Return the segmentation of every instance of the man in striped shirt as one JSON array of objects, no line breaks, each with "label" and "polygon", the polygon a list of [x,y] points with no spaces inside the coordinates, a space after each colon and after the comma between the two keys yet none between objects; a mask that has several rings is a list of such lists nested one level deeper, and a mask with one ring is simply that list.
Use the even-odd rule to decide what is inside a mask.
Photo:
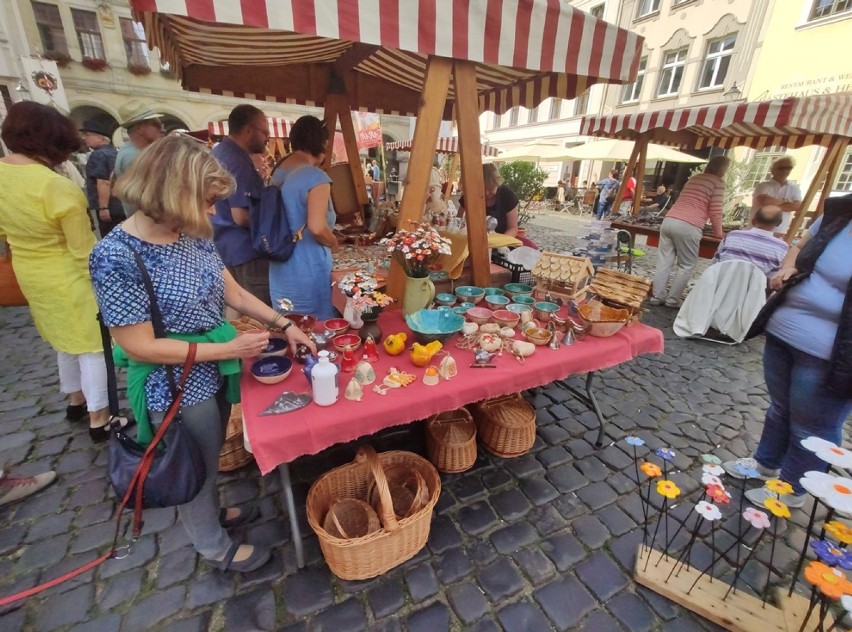
[{"label": "man in striped shirt", "polygon": [[752,219],[752,228],[732,231],[721,242],[713,259],[713,263],[736,260],[748,261],[759,267],[769,279],[780,268],[783,260],[788,251],[787,243],[772,234],[783,221],[783,211],[781,207],[773,205],[767,205],[757,210]]}]

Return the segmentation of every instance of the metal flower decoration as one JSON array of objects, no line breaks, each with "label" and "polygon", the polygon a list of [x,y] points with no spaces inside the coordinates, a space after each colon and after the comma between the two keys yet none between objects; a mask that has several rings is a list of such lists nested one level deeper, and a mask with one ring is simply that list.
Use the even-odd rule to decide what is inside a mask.
[{"label": "metal flower decoration", "polygon": [[666,447],[660,447],[655,450],[655,454],[660,458],[670,463],[676,455],[676,452],[670,448]]},{"label": "metal flower decoration", "polygon": [[831,442],[817,437],[811,436],[801,441],[801,445],[806,449],[816,454],[821,460],[841,468],[852,468],[852,451],[843,448]]},{"label": "metal flower decoration", "polygon": [[662,476],[662,471],[660,467],[653,463],[645,461],[640,467],[643,473],[645,473],[648,477],[653,478]]},{"label": "metal flower decoration", "polygon": [[657,483],[657,492],[661,495],[668,499],[673,499],[679,496],[681,491],[674,482],[667,480],[662,480]]},{"label": "metal flower decoration", "polygon": [[701,481],[702,485],[714,485],[719,487],[723,487],[721,479],[716,475],[711,474],[706,472],[702,474]]},{"label": "metal flower decoration", "polygon": [[702,472],[713,475],[717,477],[723,475],[725,471],[724,468],[717,464],[711,463],[707,463],[702,466]]},{"label": "metal flower decoration", "polygon": [[840,543],[846,545],[852,544],[852,528],[838,521],[834,520],[827,522],[824,526],[825,532]]},{"label": "metal flower decoration", "polygon": [[806,473],[800,480],[801,486],[835,510],[848,515],[852,515],[852,479],[832,475],[820,472],[812,471]]},{"label": "metal flower decoration", "polygon": [[716,485],[706,485],[705,492],[708,497],[718,504],[727,504],[731,501],[731,496],[722,486]]},{"label": "metal flower decoration", "polygon": [[776,499],[772,498],[768,498],[763,501],[764,507],[768,509],[775,517],[782,518],[789,518],[791,515],[790,511],[787,505]]},{"label": "metal flower decoration", "polygon": [[713,465],[722,465],[722,460],[718,457],[714,455],[710,454],[702,454],[701,459],[703,463]]},{"label": "metal flower decoration", "polygon": [[738,462],[735,466],[736,472],[741,476],[745,478],[758,478],[760,475],[757,469],[748,467],[742,463]]},{"label": "metal flower decoration", "polygon": [[839,549],[831,542],[824,540],[811,540],[810,545],[820,560],[831,566],[838,566],[846,570],[852,570],[852,552],[843,549]]},{"label": "metal flower decoration", "polygon": [[812,561],[805,567],[804,574],[806,581],[815,586],[820,593],[832,599],[839,599],[845,595],[852,594],[852,584],[847,580],[845,575],[842,571],[832,568],[821,562],[816,561]]},{"label": "metal flower decoration", "polygon": [[637,447],[645,445],[645,441],[637,436],[629,436],[625,438],[626,443],[632,446]]},{"label": "metal flower decoration", "polygon": [[780,496],[792,494],[793,492],[793,487],[788,483],[779,479],[770,479],[765,482],[765,487],[770,491]]},{"label": "metal flower decoration", "polygon": [[721,519],[722,515],[718,507],[714,504],[705,501],[701,501],[696,504],[695,511],[703,518],[709,521],[713,521]]},{"label": "metal flower decoration", "polygon": [[765,529],[771,525],[768,515],[764,512],[752,507],[748,507],[743,512],[743,518],[752,525],[752,527],[759,529]]}]

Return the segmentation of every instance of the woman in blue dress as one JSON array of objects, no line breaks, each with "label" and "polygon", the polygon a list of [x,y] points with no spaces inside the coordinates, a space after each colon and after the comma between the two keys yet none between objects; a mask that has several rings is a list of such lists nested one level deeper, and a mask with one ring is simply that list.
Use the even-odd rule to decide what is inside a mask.
[{"label": "woman in blue dress", "polygon": [[330,194],[331,178],[318,167],[323,161],[329,141],[329,134],[323,122],[312,116],[302,116],[291,127],[290,138],[292,152],[275,171],[271,182],[280,187],[291,229],[295,231],[302,229],[302,236],[287,262],[270,262],[270,293],[273,306],[282,298],[291,300],[295,312],[315,315],[320,321],[336,316],[332,303],[331,292],[332,252],[338,248],[338,242],[332,231],[335,220]]}]

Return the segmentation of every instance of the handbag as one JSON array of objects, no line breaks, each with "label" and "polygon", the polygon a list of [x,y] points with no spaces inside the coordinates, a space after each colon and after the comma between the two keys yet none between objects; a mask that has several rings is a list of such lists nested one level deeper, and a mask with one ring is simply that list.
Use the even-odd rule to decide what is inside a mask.
[{"label": "handbag", "polygon": [[7,243],[5,255],[0,256],[0,306],[26,306],[28,303],[20,288],[12,264],[11,251]]},{"label": "handbag", "polygon": [[[132,435],[133,427],[121,425],[118,419],[118,401],[113,358],[106,327],[101,323],[107,369],[111,429],[108,449],[108,475],[113,488],[120,498],[129,493],[129,500],[139,512],[144,508],[159,508],[185,504],[195,498],[205,481],[207,472],[201,450],[182,423],[179,410],[184,394],[184,387],[194,362],[197,346],[191,342],[179,383],[175,386],[173,368],[166,364],[166,371],[174,398],[148,447],[139,444]],[[156,338],[165,337],[165,329],[150,277],[139,254],[131,248],[150,299],[152,322]],[[168,430],[168,437],[163,440]]]},{"label": "handbag", "polygon": [[783,303],[789,290],[796,286],[802,281],[810,275],[808,273],[800,272],[790,277],[779,290],[770,295],[749,328],[744,340],[748,340],[757,336],[763,333],[766,326],[774,313]]}]

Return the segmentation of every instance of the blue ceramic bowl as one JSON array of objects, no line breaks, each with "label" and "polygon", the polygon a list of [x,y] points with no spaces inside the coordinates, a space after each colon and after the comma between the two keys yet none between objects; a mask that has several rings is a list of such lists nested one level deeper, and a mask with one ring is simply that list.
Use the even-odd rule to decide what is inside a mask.
[{"label": "blue ceramic bowl", "polygon": [[455,293],[460,301],[464,301],[471,302],[475,304],[480,302],[485,297],[485,291],[481,288],[473,286],[460,286],[455,289]]},{"label": "blue ceramic bowl", "polygon": [[452,294],[448,293],[440,293],[435,295],[435,301],[438,305],[449,306],[453,306],[456,302],[456,296]]},{"label": "blue ceramic bowl", "polygon": [[531,306],[537,301],[534,298],[528,295],[515,295],[512,299],[514,303]]},{"label": "blue ceramic bowl", "polygon": [[469,308],[463,305],[461,305],[450,308],[452,312],[463,317],[466,313]]},{"label": "blue ceramic bowl", "polygon": [[513,303],[506,306],[507,310],[520,314],[525,311],[532,312],[532,306],[524,304],[517,303]]},{"label": "blue ceramic bowl", "polygon": [[502,308],[506,306],[510,303],[510,298],[500,295],[486,295],[485,300],[486,302],[492,310]]},{"label": "blue ceramic bowl", "polygon": [[503,289],[492,287],[488,287],[490,288],[484,288],[484,291],[486,296],[497,295],[504,295],[505,293]]},{"label": "blue ceramic bowl", "polygon": [[293,363],[289,358],[278,356],[269,356],[255,361],[251,366],[251,373],[257,380],[265,384],[275,384],[280,382],[287,378],[291,372]]},{"label": "blue ceramic bowl", "polygon": [[461,303],[460,302],[459,307],[463,307],[466,311],[476,305],[472,302],[468,301],[465,301]]},{"label": "blue ceramic bowl", "polygon": [[536,319],[542,322],[549,322],[551,315],[555,314],[559,309],[559,304],[548,302],[536,302],[533,306],[533,314]]},{"label": "blue ceramic bowl", "polygon": [[507,294],[513,299],[517,296],[527,296],[531,294],[533,290],[532,286],[524,284],[518,283],[511,283],[504,285],[504,289]]},{"label": "blue ceramic bowl", "polygon": [[285,340],[278,338],[270,338],[267,345],[260,353],[260,357],[278,356],[282,356],[286,354],[288,348],[288,344]]},{"label": "blue ceramic bowl", "polygon": [[440,305],[435,309],[438,311],[448,311],[452,313],[453,311],[453,307],[446,305]]},{"label": "blue ceramic bowl", "polygon": [[405,316],[406,323],[413,333],[418,343],[425,344],[437,340],[443,342],[462,329],[465,321],[464,317],[451,311],[422,309]]}]

